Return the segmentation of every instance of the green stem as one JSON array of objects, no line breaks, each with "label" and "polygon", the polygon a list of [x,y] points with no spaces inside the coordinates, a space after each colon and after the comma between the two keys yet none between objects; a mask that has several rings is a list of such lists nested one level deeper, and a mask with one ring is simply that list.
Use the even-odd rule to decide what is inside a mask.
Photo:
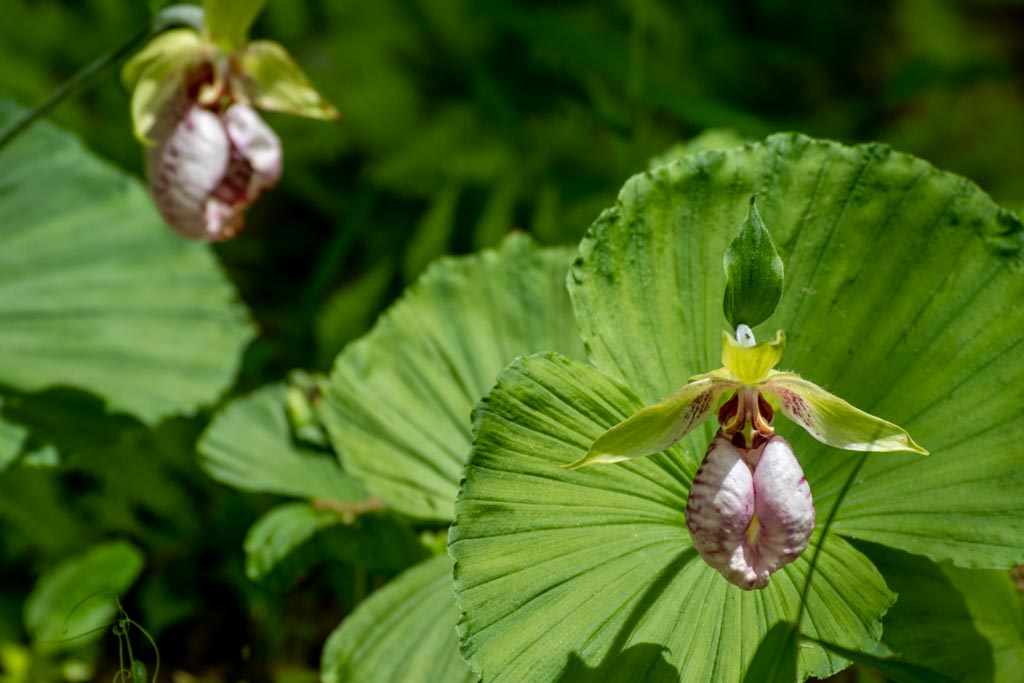
[{"label": "green stem", "polygon": [[63,100],[85,88],[98,75],[125,59],[133,50],[153,36],[175,26],[187,26],[200,31],[203,21],[202,8],[188,5],[175,5],[166,8],[153,17],[149,25],[138,32],[122,45],[92,62],[54,90],[46,100],[27,112],[0,131],[0,150],[36,121],[45,115]]},{"label": "green stem", "polygon": [[855,466],[840,491],[823,527],[822,534],[812,557],[803,589],[801,593],[800,606],[796,621],[798,632],[801,621],[806,609],[807,598],[813,577],[821,551],[836,515],[845,496],[849,491],[866,461],[869,452],[864,452],[858,459]]},{"label": "green stem", "polygon": [[0,131],[0,150],[36,121],[45,115],[64,99],[82,90],[98,75],[123,59],[152,34],[152,28],[146,27],[121,46],[95,60],[55,89],[45,101],[31,109]]}]

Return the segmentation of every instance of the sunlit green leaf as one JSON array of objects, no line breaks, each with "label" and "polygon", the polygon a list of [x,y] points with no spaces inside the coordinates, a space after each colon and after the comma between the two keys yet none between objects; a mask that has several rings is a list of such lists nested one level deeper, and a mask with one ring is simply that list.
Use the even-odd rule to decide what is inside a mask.
[{"label": "sunlit green leaf", "polygon": [[[658,402],[696,374],[718,367],[722,332],[719,298],[725,284],[719,260],[754,193],[787,266],[787,290],[772,320],[790,339],[781,364],[865,410],[904,427],[934,455],[870,454],[824,545],[800,633],[854,651],[871,652],[880,634],[878,622],[892,600],[875,568],[836,534],[872,539],[963,565],[1006,567],[1024,559],[1024,493],[1019,445],[1024,425],[1012,384],[1024,371],[1024,320],[1020,222],[996,206],[972,184],[881,146],[846,147],[782,134],[757,145],[695,155],[632,178],[584,240],[568,283],[595,371],[554,357],[534,357],[511,366],[477,412],[477,432],[451,536],[462,619],[462,653],[489,680],[556,680],[579,672],[616,671],[616,660],[642,654],[670,679],[667,662],[687,680],[738,680],[772,622],[794,621],[797,592],[811,552],[776,574],[764,593],[740,593],[694,557],[682,518],[688,485],[715,427],[707,423],[664,454],[623,464],[564,470],[605,431],[644,405]],[[825,519],[848,472],[846,457],[780,420],[775,425],[792,443],[815,497],[818,519]],[[848,663],[815,647],[802,647],[798,676],[823,675]]]},{"label": "sunlit green leaf", "polygon": [[123,541],[113,541],[95,547],[84,553],[65,560],[42,575],[27,598],[24,609],[25,626],[36,643],[42,648],[52,650],[73,649],[103,634],[96,632],[85,638],[69,639],[89,632],[108,624],[115,614],[114,596],[125,592],[134,582],[142,570],[144,559],[141,552],[132,545]]},{"label": "sunlit green leaf", "polygon": [[[62,385],[91,392],[104,399],[110,411],[129,413],[150,424],[171,414],[188,413],[216,399],[234,377],[242,349],[253,333],[246,314],[207,246],[184,242],[165,227],[139,183],[88,153],[75,139],[41,122],[0,152],[0,322],[0,384],[26,392]],[[0,101],[0,127],[22,112],[20,108]]]},{"label": "sunlit green leaf", "polygon": [[[622,377],[645,403],[657,402],[693,375],[717,367],[722,327],[718,302],[725,283],[718,264],[753,195],[786,265],[786,292],[762,338],[778,326],[790,339],[780,368],[795,371],[860,409],[904,427],[933,456],[897,453],[871,455],[836,519],[835,531],[967,566],[1004,567],[1024,560],[1024,420],[1013,384],[1024,372],[1024,326],[1021,223],[967,181],[880,145],[849,147],[793,135],[778,135],[760,144],[719,152],[705,152],[633,178],[585,239],[570,282],[583,335],[597,367]],[[821,519],[841,485],[842,456],[781,419],[775,426],[792,444],[807,476]],[[710,435],[697,431],[684,441],[685,462],[696,464]]]},{"label": "sunlit green leaf", "polygon": [[[456,591],[463,614],[460,626],[464,656],[486,681],[530,681],[583,680],[597,672],[618,671],[617,658],[628,655],[638,671],[663,671],[664,680],[735,681],[741,678],[771,623],[794,620],[809,562],[808,554],[774,575],[765,591],[746,592],[730,584],[699,558],[684,524],[684,507],[693,472],[675,446],[666,453],[616,465],[567,470],[560,466],[584,455],[596,436],[641,405],[637,397],[618,382],[585,365],[545,353],[515,362],[476,411],[474,448],[450,537],[450,550],[456,561]],[[871,563],[839,537],[827,539],[811,589],[803,632],[857,647],[869,647],[881,636],[881,617],[894,599]],[[802,648],[799,657],[802,674],[828,675],[847,663],[816,648]]]},{"label": "sunlit green leaf", "polygon": [[343,471],[332,453],[317,451],[296,442],[292,435],[285,404],[287,389],[283,384],[272,384],[232,402],[218,414],[199,442],[200,463],[210,476],[226,484],[246,490],[268,492],[305,498],[318,498],[346,501],[364,500],[368,495],[361,483]]},{"label": "sunlit green leaf", "polygon": [[433,265],[400,301],[384,313],[373,330],[339,354],[328,384],[323,421],[346,468],[389,506],[411,517],[449,521],[461,471],[470,447],[470,415],[473,405],[489,390],[501,369],[516,356],[543,349],[555,349],[579,357],[583,355],[563,282],[571,254],[564,249],[540,249],[522,234],[508,238],[500,249],[467,258],[445,260]]},{"label": "sunlit green leaf", "polygon": [[420,683],[467,683],[477,680],[459,655],[456,630],[457,610],[451,590],[451,560],[445,555],[439,555],[406,571],[359,606],[328,639],[322,655],[322,677],[325,683],[345,683],[352,680],[370,683],[414,680]]}]

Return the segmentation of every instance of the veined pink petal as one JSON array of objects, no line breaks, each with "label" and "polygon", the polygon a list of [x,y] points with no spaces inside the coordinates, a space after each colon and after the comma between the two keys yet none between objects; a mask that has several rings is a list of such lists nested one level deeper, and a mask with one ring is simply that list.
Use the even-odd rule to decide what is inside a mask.
[{"label": "veined pink petal", "polygon": [[763,447],[753,472],[755,514],[760,525],[754,544],[755,570],[766,579],[770,574],[799,557],[806,548],[815,523],[815,512],[809,486],[788,442],[778,435],[773,435]]},{"label": "veined pink petal", "polygon": [[693,481],[686,507],[686,521],[694,546],[706,562],[721,573],[730,582],[747,590],[767,587],[771,573],[797,558],[805,549],[814,526],[815,514],[809,487],[789,444],[775,434],[757,449],[739,449],[722,435],[714,439]]},{"label": "veined pink petal", "polygon": [[751,523],[755,509],[753,477],[741,450],[719,435],[713,440],[693,481],[686,506],[686,522],[695,547],[706,562],[731,582],[748,590],[757,587],[758,576],[754,569],[750,546],[747,542],[747,530]]},{"label": "veined pink petal", "polygon": [[219,115],[196,104],[185,108],[177,120],[170,114],[170,122],[158,130],[158,144],[149,149],[147,162],[150,186],[160,212],[170,226],[187,237],[209,241],[219,241],[233,236],[242,228],[244,212],[263,190],[274,185],[281,174],[281,148],[279,139],[249,106],[235,104]]},{"label": "veined pink petal", "polygon": [[215,113],[197,106],[184,107],[178,106],[157,124],[154,135],[158,143],[147,149],[147,174],[152,195],[163,218],[175,230],[187,237],[198,239],[207,239],[206,203],[210,195],[221,182],[227,172],[230,155],[230,142],[223,124]]}]

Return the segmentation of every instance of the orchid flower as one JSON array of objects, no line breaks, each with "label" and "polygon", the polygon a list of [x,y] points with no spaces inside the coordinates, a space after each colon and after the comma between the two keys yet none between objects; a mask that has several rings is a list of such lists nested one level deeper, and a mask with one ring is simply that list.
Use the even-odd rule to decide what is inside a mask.
[{"label": "orchid flower", "polygon": [[724,367],[695,377],[661,402],[642,409],[598,437],[584,457],[568,466],[574,468],[601,463],[613,463],[665,451],[717,411],[719,428],[694,478],[686,508],[686,522],[695,546],[705,561],[731,582],[747,590],[767,587],[770,574],[797,558],[804,551],[814,527],[815,515],[809,487],[790,445],[773,430],[776,409],[826,445],[854,451],[909,451],[928,455],[901,427],[862,411],[794,373],[774,370],[782,357],[786,338],[780,330],[774,340],[757,344],[748,325],[739,324],[736,337],[723,331],[722,363]]},{"label": "orchid flower", "polygon": [[249,0],[205,0],[201,31],[181,27],[159,34],[125,65],[122,76],[126,84],[134,89],[131,103],[134,133],[146,148],[148,184],[163,218],[176,231],[189,238],[214,241],[230,238],[242,228],[244,212],[263,191],[275,184],[281,173],[282,157],[280,140],[254,110],[259,109],[322,119],[338,119],[337,110],[319,95],[283,47],[271,41],[245,42],[248,29],[265,2]]}]

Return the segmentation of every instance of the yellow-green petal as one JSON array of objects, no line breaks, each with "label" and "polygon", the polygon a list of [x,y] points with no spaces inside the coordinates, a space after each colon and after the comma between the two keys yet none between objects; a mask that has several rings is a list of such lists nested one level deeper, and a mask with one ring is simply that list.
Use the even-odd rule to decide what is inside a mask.
[{"label": "yellow-green petal", "polygon": [[594,443],[585,456],[566,466],[571,469],[593,464],[608,464],[659,453],[669,448],[706,419],[714,411],[718,397],[724,392],[735,387],[734,383],[712,378],[703,378],[689,383],[660,402],[646,407],[602,434]]},{"label": "yellow-green petal", "polygon": [[838,397],[792,373],[774,373],[767,382],[761,385],[761,391],[775,397],[782,412],[818,440],[828,445],[848,450],[861,451],[908,451],[928,455],[927,451],[914,442],[908,433],[899,426],[860,410]]},{"label": "yellow-green petal", "polygon": [[266,3],[266,0],[203,0],[206,32],[209,39],[227,51],[232,51],[242,46],[245,42],[250,27]]},{"label": "yellow-green petal", "polygon": [[320,119],[335,120],[340,117],[337,110],[319,94],[309,81],[301,69],[281,45],[271,41],[254,41],[234,56],[236,81],[234,86],[242,97],[248,100],[256,107],[261,109]]},{"label": "yellow-green petal", "polygon": [[728,332],[723,331],[722,356],[722,362],[726,369],[741,383],[751,385],[764,381],[768,376],[769,372],[781,359],[785,345],[785,334],[779,329],[774,340],[762,342],[752,347],[743,346]]},{"label": "yellow-green petal", "polygon": [[208,47],[197,33],[189,29],[182,28],[166,31],[155,38],[129,60],[122,69],[122,79],[126,86],[133,89],[131,108],[134,135],[144,144],[150,144],[150,133],[163,111],[182,89],[182,78],[188,69],[206,56]]}]

